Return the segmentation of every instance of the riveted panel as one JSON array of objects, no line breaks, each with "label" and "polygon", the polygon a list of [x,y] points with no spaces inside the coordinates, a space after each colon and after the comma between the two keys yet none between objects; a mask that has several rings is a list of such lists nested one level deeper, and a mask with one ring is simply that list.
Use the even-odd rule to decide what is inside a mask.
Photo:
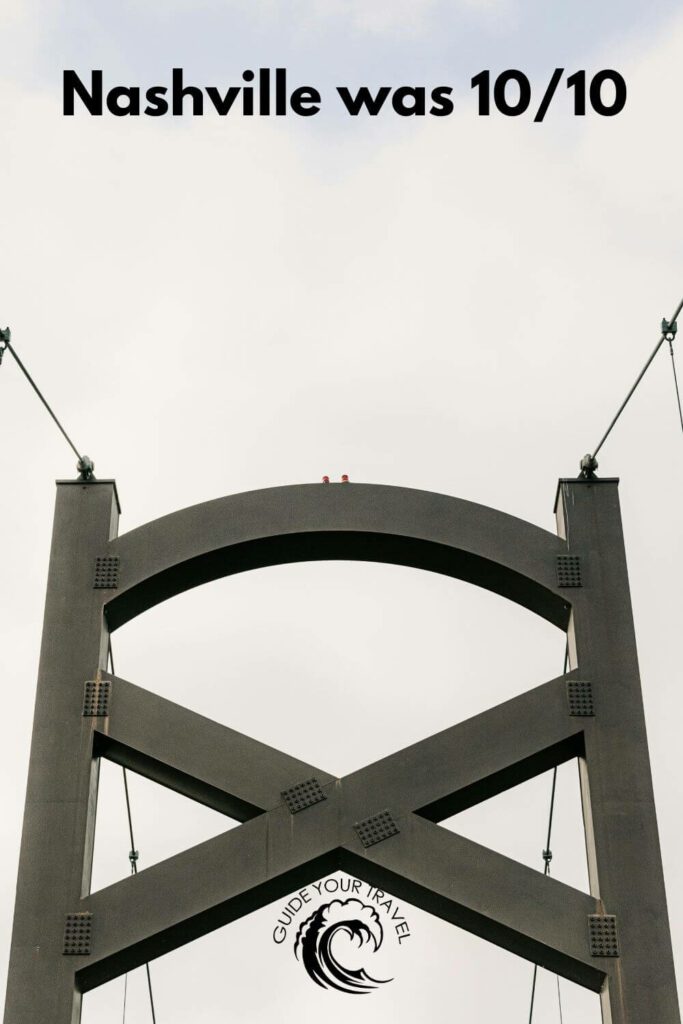
[{"label": "riveted panel", "polygon": [[559,555],[556,561],[557,582],[559,588],[569,588],[582,587],[581,561],[579,556],[569,555]]},{"label": "riveted panel", "polygon": [[380,813],[355,824],[354,827],[364,847],[368,848],[400,832],[400,831],[389,810],[385,810]]},{"label": "riveted panel", "polygon": [[87,911],[67,915],[64,932],[63,955],[74,956],[80,956],[89,955],[91,951],[92,923],[92,914]]},{"label": "riveted panel", "polygon": [[326,799],[325,795],[322,790],[316,778],[312,778],[283,791],[281,794],[287,805],[291,814],[297,813]]},{"label": "riveted panel", "polygon": [[109,705],[111,690],[111,682],[108,680],[89,680],[85,682],[83,707],[82,714],[83,717],[105,717],[109,715]]},{"label": "riveted panel", "polygon": [[589,927],[589,939],[591,956],[598,957],[619,957],[616,915],[589,915],[588,919]]},{"label": "riveted panel", "polygon": [[105,556],[95,558],[95,569],[93,585],[94,589],[117,589],[119,576],[119,556]]},{"label": "riveted panel", "polygon": [[567,681],[567,695],[570,715],[577,717],[593,717],[595,713],[593,698],[592,685],[590,681],[574,680]]}]

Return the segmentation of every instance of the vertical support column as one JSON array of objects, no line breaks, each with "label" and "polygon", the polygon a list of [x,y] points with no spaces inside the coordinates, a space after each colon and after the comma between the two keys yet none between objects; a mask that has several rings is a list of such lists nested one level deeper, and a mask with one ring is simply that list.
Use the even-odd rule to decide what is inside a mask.
[{"label": "vertical support column", "polygon": [[106,666],[107,634],[101,607],[111,591],[94,588],[95,559],[106,553],[107,542],[116,535],[119,510],[114,481],[62,482],[58,484],[21,848],[4,1024],[78,1024],[82,1000],[74,985],[74,970],[82,964],[79,918],[70,931],[77,933],[68,948],[76,955],[63,955],[67,915],[80,911],[79,900],[89,891],[98,778],[92,755],[93,718],[83,717],[84,684]]},{"label": "vertical support column", "polygon": [[586,731],[586,755],[582,767],[582,788],[591,892],[601,900],[606,915],[615,915],[619,957],[602,959],[609,978],[601,1000],[605,1024],[680,1024],[663,877],[617,487],[618,480],[564,480],[560,482],[557,507],[558,533],[568,541],[568,555],[579,556],[580,584],[569,582],[573,611],[569,634],[572,665],[592,687],[595,715]]}]

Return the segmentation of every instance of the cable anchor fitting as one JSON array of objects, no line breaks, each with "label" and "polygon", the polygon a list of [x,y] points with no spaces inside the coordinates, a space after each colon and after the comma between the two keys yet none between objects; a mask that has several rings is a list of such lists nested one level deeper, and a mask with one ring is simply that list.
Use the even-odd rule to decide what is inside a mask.
[{"label": "cable anchor fitting", "polygon": [[87,456],[85,455],[80,457],[77,466],[79,473],[78,479],[87,482],[94,480],[94,462]]},{"label": "cable anchor fitting", "polygon": [[551,849],[544,849],[542,853],[542,857],[547,867],[552,860],[553,855]]},{"label": "cable anchor fitting", "polygon": [[136,866],[137,862],[139,858],[139,851],[134,849],[129,852],[129,860],[131,864],[131,869],[134,873]]},{"label": "cable anchor fitting", "polygon": [[2,358],[7,348],[11,343],[11,331],[9,327],[0,330],[0,365],[2,362]]},{"label": "cable anchor fitting", "polygon": [[581,459],[580,466],[580,474],[579,479],[595,479],[595,472],[598,467],[598,462],[594,455],[587,454]]},{"label": "cable anchor fitting", "polygon": [[677,332],[677,321],[675,320],[670,322],[663,318],[661,324],[662,333],[665,339],[670,343],[674,340]]}]

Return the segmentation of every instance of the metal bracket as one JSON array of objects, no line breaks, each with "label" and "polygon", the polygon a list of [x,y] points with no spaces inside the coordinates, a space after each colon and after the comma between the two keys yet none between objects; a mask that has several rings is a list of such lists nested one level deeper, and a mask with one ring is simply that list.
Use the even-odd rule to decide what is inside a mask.
[{"label": "metal bracket", "polygon": [[580,467],[580,479],[595,479],[596,474],[595,473],[598,467],[598,462],[594,455],[588,453],[581,458]]},{"label": "metal bracket", "polygon": [[77,467],[79,474],[78,479],[87,482],[94,480],[94,462],[86,455],[84,455],[78,459]]},{"label": "metal bracket", "polygon": [[669,322],[663,317],[661,324],[662,333],[665,339],[670,342],[674,341],[677,331],[677,324],[676,320]]},{"label": "metal bracket", "polygon": [[6,349],[11,343],[11,332],[9,327],[0,330],[0,365],[2,362],[2,358]]}]

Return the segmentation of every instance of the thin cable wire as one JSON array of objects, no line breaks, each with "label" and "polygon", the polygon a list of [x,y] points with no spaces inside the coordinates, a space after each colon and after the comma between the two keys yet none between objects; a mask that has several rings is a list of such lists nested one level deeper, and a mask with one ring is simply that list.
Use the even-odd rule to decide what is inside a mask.
[{"label": "thin cable wire", "polygon": [[[126,768],[122,766],[124,789],[130,844],[130,854],[131,874],[137,875],[137,861],[138,853],[135,845],[132,813]],[[156,1024],[156,1015],[149,963],[145,965],[151,1012],[153,1024]],[[112,647],[110,637],[108,637],[108,656],[111,673],[115,675]],[[124,1001],[123,1018],[125,1023],[125,1011],[127,991],[127,974],[124,989]]]},{"label": "thin cable wire", "polygon": [[123,1003],[122,1024],[125,1024],[126,1012],[127,999],[128,977],[127,972],[124,977],[124,992]]},{"label": "thin cable wire", "polygon": [[[543,853],[544,865],[544,877],[550,874],[550,847],[554,814],[557,776],[557,765],[553,770],[550,801],[545,849]],[[531,992],[528,1024],[532,1024],[538,969],[538,965],[534,963]],[[569,658],[569,646],[567,641],[565,650],[563,674],[567,673]],[[560,1016],[560,1024],[562,1024],[562,1010],[559,980],[559,975],[557,981],[558,1000]]]},{"label": "thin cable wire", "polygon": [[669,344],[675,388],[677,402],[680,422],[683,431],[683,411],[681,405],[681,399],[678,382],[673,345],[672,340],[669,338]]},{"label": "thin cable wire", "polygon": [[528,1020],[530,1024],[532,1024],[535,997],[536,983],[537,979],[538,965],[534,964],[531,993],[529,1016]]},{"label": "thin cable wire", "polygon": [[550,845],[555,802],[557,775],[557,765],[553,770],[551,793],[546,844],[544,851],[544,876],[550,874]]},{"label": "thin cable wire", "polygon": [[[544,851],[544,876],[548,876],[550,869],[550,859],[547,855],[550,850],[550,844],[554,812],[557,775],[557,766],[553,770],[550,803],[548,822],[546,844]],[[532,1024],[535,998],[538,969],[538,965],[534,964],[532,980],[529,1015],[528,1022]]]},{"label": "thin cable wire", "polygon": [[[127,1003],[128,979],[128,972],[125,973],[124,980],[124,988],[122,1018],[122,1024],[125,1024]],[[108,637],[108,664],[112,675],[115,675],[115,671],[113,658],[113,654],[110,637]],[[129,815],[130,811],[127,786],[127,782],[124,769],[124,784],[126,795],[126,802]],[[132,841],[132,823],[129,816],[129,823],[131,834],[131,843]],[[134,873],[134,864],[131,860],[131,873]]]},{"label": "thin cable wire", "polygon": [[[560,979],[559,975],[556,975],[556,986],[558,1003],[559,1019],[559,1024],[563,1024],[563,1014],[561,992]],[[555,789],[557,774],[557,768],[554,768],[553,783],[552,803],[554,803]],[[546,870],[544,872],[545,875],[550,875],[550,860],[546,858],[545,863]],[[548,836],[548,844],[550,837],[550,829],[549,827]],[[549,850],[549,846],[545,849]]]},{"label": "thin cable wire", "polygon": [[8,340],[5,347],[11,354],[31,386],[47,410],[79,461],[82,462],[83,458],[62,425],[28,371],[20,358],[15,351],[11,343]]},{"label": "thin cable wire", "polygon": [[[631,398],[639,384],[655,357],[666,337],[666,332],[662,332],[661,336],[657,344],[617,412],[593,453],[592,458],[596,457]],[[683,308],[683,298],[670,320],[669,323],[673,324]]]},{"label": "thin cable wire", "polygon": [[563,1024],[563,1015],[559,975],[556,975],[557,992],[558,1000],[559,1016],[560,1024]]},{"label": "thin cable wire", "polygon": [[137,866],[136,862],[137,854],[134,837],[131,806],[127,778],[127,772],[125,767],[122,767],[123,778],[127,816],[130,840],[130,857],[132,873],[137,875]]}]

